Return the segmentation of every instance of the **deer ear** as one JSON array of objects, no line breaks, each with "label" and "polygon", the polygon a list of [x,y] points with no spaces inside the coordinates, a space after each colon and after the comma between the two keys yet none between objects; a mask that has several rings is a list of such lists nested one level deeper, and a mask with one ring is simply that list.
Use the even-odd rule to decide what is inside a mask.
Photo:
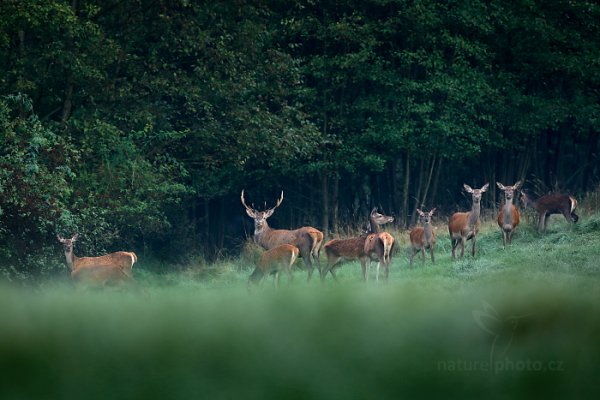
[{"label": "deer ear", "polygon": [[58,234],[56,236],[59,242],[63,243],[65,239],[60,237]]},{"label": "deer ear", "polygon": [[488,191],[487,190],[489,187],[489,183],[487,183],[479,190],[482,192]]},{"label": "deer ear", "polygon": [[506,189],[505,188],[505,186],[499,182],[496,182],[497,187],[502,190]]},{"label": "deer ear", "polygon": [[76,235],[75,233],[71,240],[74,241],[76,241],[78,239],[79,235],[77,232]]},{"label": "deer ear", "polygon": [[250,209],[246,208],[246,212],[250,218],[255,218],[256,216],[256,214],[252,211]]},{"label": "deer ear", "polygon": [[374,215],[373,214],[377,213],[377,207],[374,207],[371,212],[370,215]]},{"label": "deer ear", "polygon": [[430,211],[429,213],[431,217],[437,209],[438,208],[432,208],[434,209],[430,210]]},{"label": "deer ear", "polygon": [[424,216],[424,212],[421,210],[417,208],[416,210],[417,212],[420,216]]},{"label": "deer ear", "polygon": [[467,184],[463,184],[464,189],[469,193],[473,193],[473,189],[468,185]]},{"label": "deer ear", "polygon": [[273,215],[273,214],[275,210],[276,209],[270,209],[264,212],[264,218],[266,219]]},{"label": "deer ear", "polygon": [[520,189],[519,188],[522,184],[522,182],[521,181],[517,181],[513,186],[514,190]]}]

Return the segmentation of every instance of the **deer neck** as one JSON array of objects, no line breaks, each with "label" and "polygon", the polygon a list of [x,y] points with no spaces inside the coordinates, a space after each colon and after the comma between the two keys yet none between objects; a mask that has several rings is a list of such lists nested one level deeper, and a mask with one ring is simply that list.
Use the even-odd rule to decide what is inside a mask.
[{"label": "deer neck", "polygon": [[524,206],[525,208],[530,207],[536,208],[537,204],[537,201],[532,200],[530,196],[524,193]]},{"label": "deer neck", "polygon": [[74,251],[72,247],[71,248],[69,251],[64,251],[65,256],[67,264],[72,271],[74,268],[75,261],[76,257],[74,255]]},{"label": "deer neck", "polygon": [[368,233],[380,233],[381,231],[379,224],[378,224],[371,218],[370,217],[370,222],[368,231],[370,232]]},{"label": "deer neck", "polygon": [[432,226],[430,222],[424,224],[424,235],[426,242],[431,242],[433,234]]},{"label": "deer neck", "polygon": [[513,209],[513,203],[512,199],[508,200],[509,199],[505,199],[505,202],[503,208],[503,213],[504,223],[507,224],[512,224],[513,214],[512,207]]},{"label": "deer neck", "polygon": [[473,202],[472,209],[469,213],[468,216],[468,223],[470,227],[472,227],[476,225],[479,219],[480,215],[480,202]]},{"label": "deer neck", "polygon": [[254,237],[254,242],[263,247],[266,239],[271,231],[272,230],[265,221],[264,225],[260,228],[255,228]]}]

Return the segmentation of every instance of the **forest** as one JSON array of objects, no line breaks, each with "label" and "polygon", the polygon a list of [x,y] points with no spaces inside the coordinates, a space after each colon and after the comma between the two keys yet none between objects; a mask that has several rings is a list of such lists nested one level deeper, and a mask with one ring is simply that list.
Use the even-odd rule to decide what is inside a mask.
[{"label": "forest", "polygon": [[241,190],[256,208],[272,207],[283,190],[284,200],[269,222],[279,229],[313,225],[329,238],[357,231],[375,205],[395,218],[396,230],[414,226],[417,208],[436,209],[441,217],[469,206],[462,183],[477,187],[489,182],[491,187],[481,204],[484,217],[497,210],[502,197],[494,182],[510,185],[521,179],[529,192],[540,195],[559,190],[582,199],[600,184],[600,4],[583,0],[481,0],[459,1],[409,0],[316,1],[64,0],[0,1],[0,276],[13,280],[43,277],[65,269],[64,257],[55,236],[81,235],[77,252],[92,255],[123,249],[136,252],[142,264],[153,260],[169,269],[198,259],[209,261],[237,256],[254,229],[240,202]]}]

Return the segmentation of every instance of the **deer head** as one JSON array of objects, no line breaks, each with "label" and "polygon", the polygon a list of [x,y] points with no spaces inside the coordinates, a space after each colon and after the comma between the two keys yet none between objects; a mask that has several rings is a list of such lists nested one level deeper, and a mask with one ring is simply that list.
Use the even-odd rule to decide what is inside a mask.
[{"label": "deer head", "polygon": [[432,215],[435,213],[436,209],[435,207],[434,209],[433,209],[426,213],[419,209],[417,209],[417,213],[418,213],[421,219],[424,224],[427,224],[431,222]]},{"label": "deer head", "polygon": [[58,235],[57,236],[58,241],[63,244],[64,251],[67,252],[71,252],[73,249],[74,243],[77,239],[78,238],[78,234],[76,233],[72,238],[68,239],[62,238]]},{"label": "deer head", "polygon": [[249,217],[254,219],[255,225],[255,232],[259,232],[266,226],[268,226],[266,221],[274,212],[276,208],[280,206],[283,200],[283,192],[282,190],[281,195],[274,207],[263,211],[258,211],[252,207],[248,206],[245,201],[244,196],[244,190],[242,190],[241,195],[241,201],[246,210]]},{"label": "deer head", "polygon": [[486,192],[489,186],[489,183],[486,183],[484,186],[479,189],[472,189],[469,185],[465,184],[463,185],[465,190],[472,195],[473,202],[475,203],[479,203],[481,199],[483,193]]},{"label": "deer head", "polygon": [[[378,232],[378,227],[384,224],[390,223],[394,221],[394,217],[381,214],[377,211],[377,207],[374,207],[371,211],[368,224],[365,233]],[[371,225],[376,224],[376,227]]]},{"label": "deer head", "polygon": [[499,189],[500,189],[504,192],[505,196],[506,203],[512,203],[514,197],[514,193],[518,190],[521,185],[521,181],[517,181],[513,186],[505,186],[497,181],[496,183]]}]

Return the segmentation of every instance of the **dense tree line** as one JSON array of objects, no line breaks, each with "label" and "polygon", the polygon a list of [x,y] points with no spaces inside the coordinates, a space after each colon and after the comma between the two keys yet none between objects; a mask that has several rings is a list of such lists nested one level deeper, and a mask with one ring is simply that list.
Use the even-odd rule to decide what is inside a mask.
[{"label": "dense tree line", "polygon": [[[181,263],[194,256],[214,257],[235,253],[252,229],[238,200],[242,187],[256,207],[273,203],[282,189],[286,200],[273,217],[273,225],[287,228],[309,223],[330,234],[361,223],[374,204],[396,215],[399,227],[410,226],[417,207],[436,208],[446,213],[466,205],[461,194],[462,183],[512,182],[525,178],[526,186],[541,193],[555,188],[581,194],[594,188],[600,177],[598,154],[600,124],[600,6],[594,2],[574,0],[485,0],[437,2],[432,0],[298,1],[81,0],[0,1],[0,262],[6,274],[36,274],[63,264],[54,234],[81,233],[80,251],[91,254],[119,248],[134,249],[143,257]],[[499,197],[494,189],[483,201],[484,208],[496,207]]]}]

